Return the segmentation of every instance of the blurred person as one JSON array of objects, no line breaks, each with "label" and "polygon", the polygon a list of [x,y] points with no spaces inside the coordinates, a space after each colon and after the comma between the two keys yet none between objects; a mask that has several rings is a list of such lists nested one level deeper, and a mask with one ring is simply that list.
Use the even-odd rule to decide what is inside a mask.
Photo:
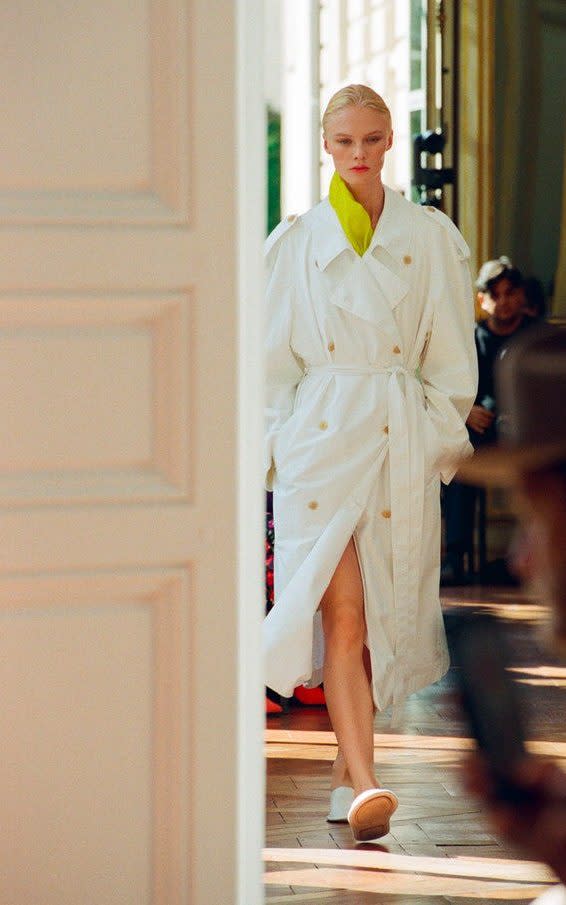
[{"label": "blurred person", "polygon": [[543,286],[540,280],[533,276],[524,278],[521,289],[523,297],[523,310],[526,315],[534,321],[545,320],[547,313],[547,302]]},{"label": "blurred person", "polygon": [[385,835],[398,800],[394,792],[381,788],[375,774],[373,736],[374,712],[393,704],[395,718],[407,695],[441,678],[449,664],[439,600],[440,472],[447,482],[454,473],[443,464],[456,453],[472,452],[464,423],[476,392],[472,289],[468,265],[469,250],[454,224],[439,210],[417,206],[383,185],[380,171],[394,140],[390,112],[382,98],[366,85],[342,88],[331,99],[323,117],[324,146],[336,166],[328,197],[302,216],[284,220],[267,240],[267,394],[266,483],[273,486],[275,530],[275,604],[265,620],[266,683],[285,697],[299,684],[318,685],[323,678],[328,713],[339,744],[332,772],[329,821],[348,821],[357,841]]},{"label": "blurred person", "polygon": [[[475,449],[485,444],[494,442],[497,432],[497,416],[498,412],[494,379],[494,365],[506,342],[519,331],[533,322],[524,312],[525,301],[522,292],[523,280],[520,272],[506,256],[485,262],[480,269],[476,284],[481,307],[487,316],[476,325],[475,334],[479,376],[477,395],[466,422],[471,443]],[[478,489],[455,480],[443,490],[443,500],[445,527],[445,552],[441,572],[441,584],[446,585],[458,585],[466,582],[464,563],[466,552],[472,550],[475,511],[478,499]]]},{"label": "blurred person", "polygon": [[[551,622],[546,633],[546,641],[555,653],[566,659],[566,331],[545,324],[535,326],[510,343],[497,367],[496,375],[502,418],[499,442],[477,452],[471,460],[463,464],[459,477],[475,484],[513,487],[516,496],[521,533],[512,553],[514,567],[526,586],[550,606]],[[525,800],[511,803],[497,799],[487,766],[479,753],[463,765],[468,786],[485,804],[494,827],[503,836],[522,847],[529,856],[547,863],[566,884],[566,774],[554,764],[529,755],[508,776],[514,787],[525,792]],[[566,902],[566,889],[546,894],[538,902]]]}]

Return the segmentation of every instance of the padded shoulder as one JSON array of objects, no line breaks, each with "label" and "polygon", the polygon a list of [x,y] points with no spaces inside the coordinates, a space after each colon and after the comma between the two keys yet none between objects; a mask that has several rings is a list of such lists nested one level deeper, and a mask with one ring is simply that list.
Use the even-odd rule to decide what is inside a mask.
[{"label": "padded shoulder", "polygon": [[460,259],[463,260],[470,258],[470,249],[462,235],[452,220],[448,216],[438,209],[432,206],[428,205],[421,208],[426,215],[440,224],[447,231],[458,250]]},{"label": "padded shoulder", "polygon": [[301,219],[296,214],[288,216],[281,221],[270,234],[265,241],[264,246],[264,254],[266,258],[272,249],[276,246],[283,236]]}]

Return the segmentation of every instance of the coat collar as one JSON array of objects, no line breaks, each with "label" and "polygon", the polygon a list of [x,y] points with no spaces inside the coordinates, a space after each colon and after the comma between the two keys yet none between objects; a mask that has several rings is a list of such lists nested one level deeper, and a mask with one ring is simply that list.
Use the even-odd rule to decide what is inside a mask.
[{"label": "coat collar", "polygon": [[326,198],[316,209],[317,217],[313,224],[312,239],[315,262],[319,270],[324,271],[332,261],[345,252],[349,253],[353,267],[349,268],[330,296],[332,303],[389,332],[396,333],[397,329],[391,312],[409,292],[409,282],[398,273],[388,262],[401,257],[412,237],[411,211],[405,200],[394,191],[386,187],[384,208],[368,249],[362,258],[357,255],[346,236],[332,207]]},{"label": "coat collar", "polygon": [[343,230],[335,211],[326,197],[315,209],[316,215],[312,233],[312,240],[316,267],[323,272],[331,262],[343,252],[348,251],[353,258],[356,254]]},{"label": "coat collar", "polygon": [[[313,247],[316,265],[322,272],[330,263],[344,251],[348,251],[352,256],[357,255],[342,228],[337,216],[328,199],[326,197],[315,209],[316,215],[313,232]],[[385,186],[384,208],[365,256],[375,256],[376,249],[380,247],[392,251],[410,235],[410,207],[399,193]]]},{"label": "coat collar", "polygon": [[372,254],[379,246],[393,253],[401,247],[405,250],[404,246],[411,238],[413,217],[413,206],[397,191],[385,186],[385,198],[383,211],[374,232],[368,251]]}]

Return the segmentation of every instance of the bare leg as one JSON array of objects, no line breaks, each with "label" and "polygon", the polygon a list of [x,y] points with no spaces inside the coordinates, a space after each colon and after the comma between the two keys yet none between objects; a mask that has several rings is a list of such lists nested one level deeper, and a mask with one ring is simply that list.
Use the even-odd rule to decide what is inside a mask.
[{"label": "bare leg", "polygon": [[344,786],[348,787],[352,786],[352,782],[346,763],[345,758],[339,746],[337,755],[332,768],[332,773],[331,788],[333,789]]},{"label": "bare leg", "polygon": [[[352,782],[343,753],[338,746],[337,756],[334,762],[332,770],[332,777],[331,788],[333,789],[344,786],[348,787],[352,787]],[[372,679],[371,660],[368,648],[364,645],[363,652],[363,661],[370,688]],[[374,717],[377,709],[374,706]]]},{"label": "bare leg", "polygon": [[355,546],[352,538],[347,546],[321,603],[322,622],[325,640],[324,687],[329,714],[349,776],[356,795],[367,789],[378,787],[373,767],[373,728],[374,706],[364,660],[364,645],[365,631],[363,587]]}]

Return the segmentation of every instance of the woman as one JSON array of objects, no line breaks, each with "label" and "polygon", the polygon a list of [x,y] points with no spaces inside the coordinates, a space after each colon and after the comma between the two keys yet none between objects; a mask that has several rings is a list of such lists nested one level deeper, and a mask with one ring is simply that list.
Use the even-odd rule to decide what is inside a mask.
[{"label": "woman", "polygon": [[328,198],[303,215],[283,221],[267,239],[268,288],[266,484],[273,488],[276,543],[275,604],[265,622],[266,683],[285,697],[300,683],[317,684],[323,679],[328,710],[340,749],[333,770],[330,820],[348,819],[357,840],[384,836],[398,801],[393,792],[380,788],[373,767],[373,712],[394,704],[394,716],[407,695],[440,678],[449,666],[438,595],[440,542],[439,475],[450,481],[454,470],[442,468],[469,450],[465,421],[476,390],[473,302],[466,244],[452,222],[439,211],[414,205],[383,185],[380,172],[393,139],[389,109],[371,88],[353,85],[341,90],[331,98],[323,118],[324,146],[336,166]]}]

